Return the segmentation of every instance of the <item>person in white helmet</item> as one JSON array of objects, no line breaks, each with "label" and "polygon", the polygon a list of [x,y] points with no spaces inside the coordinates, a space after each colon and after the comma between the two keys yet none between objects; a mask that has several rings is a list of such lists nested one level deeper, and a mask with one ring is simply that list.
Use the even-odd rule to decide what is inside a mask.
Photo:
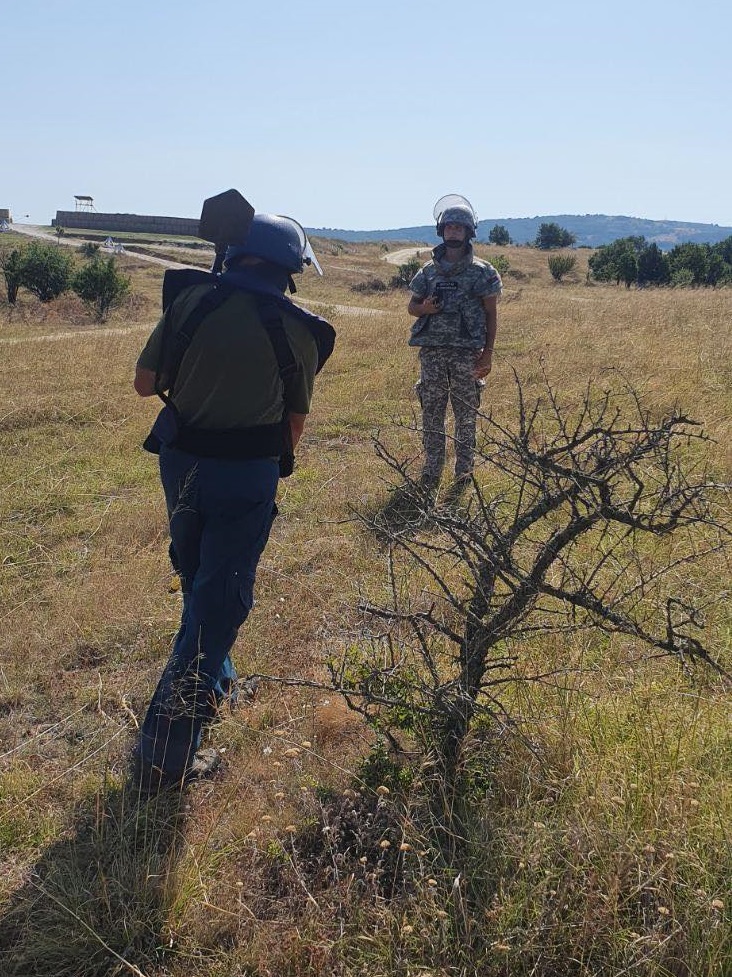
[{"label": "person in white helmet", "polygon": [[463,197],[452,194],[438,200],[434,211],[438,234],[444,241],[432,251],[432,259],[414,276],[409,286],[412,293],[408,306],[408,313],[416,318],[408,344],[420,349],[420,379],[416,387],[422,409],[424,460],[421,482],[425,491],[435,496],[447,458],[445,425],[448,399],[451,404],[455,422],[455,479],[448,491],[451,497],[458,498],[471,479],[474,466],[477,413],[486,376],[490,373],[498,320],[497,304],[502,288],[501,279],[494,266],[475,257],[471,243],[477,232],[477,219],[471,204]]}]

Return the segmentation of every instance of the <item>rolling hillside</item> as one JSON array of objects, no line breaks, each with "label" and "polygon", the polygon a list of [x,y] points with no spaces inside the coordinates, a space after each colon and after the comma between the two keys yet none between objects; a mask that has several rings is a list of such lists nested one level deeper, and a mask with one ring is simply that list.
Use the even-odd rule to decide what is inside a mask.
[{"label": "rolling hillside", "polygon": [[[518,218],[491,218],[479,221],[478,241],[487,241],[490,230],[496,224],[506,226],[513,243],[522,244],[533,242],[541,223],[556,223],[576,236],[578,246],[596,247],[630,235],[644,236],[650,243],[654,242],[664,250],[669,250],[679,243],[691,241],[695,243],[716,243],[732,235],[732,227],[690,222],[649,220],[627,216],[589,215],[568,215],[564,214]],[[354,242],[377,241],[415,241],[429,243],[438,243],[434,225],[373,230],[349,230],[329,228],[307,228],[308,232],[316,236]]]}]

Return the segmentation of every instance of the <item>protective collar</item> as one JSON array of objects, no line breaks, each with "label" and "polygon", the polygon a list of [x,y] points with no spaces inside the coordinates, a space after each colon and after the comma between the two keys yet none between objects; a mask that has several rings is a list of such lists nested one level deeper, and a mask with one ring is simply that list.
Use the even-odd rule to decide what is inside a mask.
[{"label": "protective collar", "polygon": [[308,329],[315,340],[318,350],[318,360],[316,372],[320,370],[333,351],[335,340],[335,331],[329,322],[321,317],[295,304],[279,289],[266,281],[251,268],[241,267],[224,272],[219,277],[222,282],[231,288],[274,299],[278,307],[304,324]]},{"label": "protective collar", "polygon": [[453,274],[460,273],[472,264],[473,260],[473,250],[472,245],[468,244],[464,253],[456,262],[451,263],[446,260],[446,246],[443,242],[432,251],[433,260],[436,266],[443,272]]},{"label": "protective collar", "polygon": [[287,283],[288,274],[286,270],[282,270],[283,280],[281,284],[274,276],[269,276],[253,269],[264,266],[240,267],[224,271],[220,277],[222,282],[234,288],[253,292],[257,294],[270,296],[282,299]]}]

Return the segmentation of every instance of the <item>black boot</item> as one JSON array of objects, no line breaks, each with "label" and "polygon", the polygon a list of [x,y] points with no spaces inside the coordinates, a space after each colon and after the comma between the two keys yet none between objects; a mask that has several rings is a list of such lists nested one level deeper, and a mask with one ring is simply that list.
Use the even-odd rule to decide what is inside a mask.
[{"label": "black boot", "polygon": [[471,483],[471,475],[465,474],[456,477],[446,491],[443,501],[446,506],[455,507],[459,504],[462,497]]}]

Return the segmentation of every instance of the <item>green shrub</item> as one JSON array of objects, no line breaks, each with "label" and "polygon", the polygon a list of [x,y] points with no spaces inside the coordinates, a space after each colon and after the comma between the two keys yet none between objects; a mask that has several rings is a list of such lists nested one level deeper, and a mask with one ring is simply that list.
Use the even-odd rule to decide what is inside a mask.
[{"label": "green shrub", "polygon": [[572,246],[576,241],[576,236],[564,228],[560,227],[557,223],[541,223],[533,245],[537,248],[546,250]]},{"label": "green shrub", "polygon": [[9,304],[13,306],[16,302],[18,290],[23,283],[24,248],[13,248],[12,250],[0,250],[0,267],[2,269],[6,284],[7,298]]},{"label": "green shrub", "polygon": [[494,255],[490,255],[487,260],[489,261],[500,275],[504,275],[509,271],[510,265],[509,259],[504,254],[498,254]]},{"label": "green shrub", "polygon": [[22,265],[21,284],[35,295],[43,302],[50,302],[69,289],[74,264],[72,254],[57,246],[34,242],[25,249]]},{"label": "green shrub", "polygon": [[630,236],[626,238],[617,239],[608,245],[600,246],[594,254],[589,257],[588,264],[589,270],[593,278],[598,281],[615,281],[616,285],[622,281],[628,289],[638,278],[638,266],[639,256],[647,247],[645,238],[641,236]]},{"label": "green shrub", "polygon": [[407,288],[412,279],[421,268],[421,262],[419,258],[413,257],[406,262],[398,266],[397,274],[392,277],[390,284],[392,288]]},{"label": "green shrub", "polygon": [[111,309],[120,305],[129,294],[131,283],[130,278],[121,274],[117,269],[113,255],[107,258],[95,256],[92,261],[78,272],[73,279],[72,288],[85,304],[93,310],[99,321],[103,321]]},{"label": "green shrub", "polygon": [[668,258],[654,242],[638,254],[637,262],[638,274],[637,280],[639,286],[649,285],[665,285],[669,282],[671,273]]},{"label": "green shrub", "polygon": [[576,264],[576,259],[573,255],[559,254],[555,254],[548,257],[548,266],[553,279],[558,282],[562,282],[562,277],[572,271]]},{"label": "green shrub", "polygon": [[692,287],[695,283],[695,277],[694,272],[691,268],[685,267],[680,267],[673,271],[671,277],[671,284],[676,287]]}]

